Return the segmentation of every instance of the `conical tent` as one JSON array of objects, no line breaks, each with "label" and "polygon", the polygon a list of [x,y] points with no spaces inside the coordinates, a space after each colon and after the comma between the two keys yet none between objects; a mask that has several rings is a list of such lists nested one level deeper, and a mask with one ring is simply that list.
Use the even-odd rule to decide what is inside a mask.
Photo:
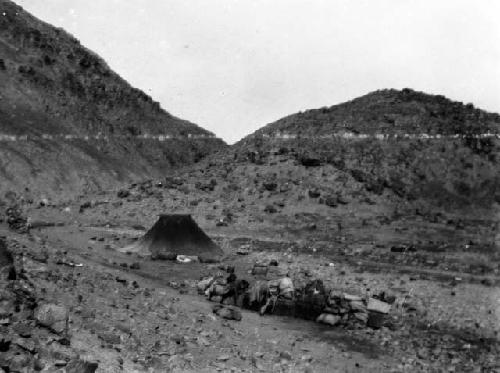
[{"label": "conical tent", "polygon": [[198,256],[201,260],[217,260],[222,256],[223,252],[205,233],[192,218],[191,215],[177,214],[162,214],[153,226],[136,244],[140,252],[146,253],[150,253],[153,259],[169,259],[174,258],[178,255]]}]

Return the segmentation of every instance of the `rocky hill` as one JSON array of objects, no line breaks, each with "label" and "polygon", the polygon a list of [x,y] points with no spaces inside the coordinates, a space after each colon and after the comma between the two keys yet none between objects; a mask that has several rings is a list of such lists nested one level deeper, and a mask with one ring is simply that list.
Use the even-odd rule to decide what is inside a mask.
[{"label": "rocky hill", "polygon": [[111,186],[118,180],[127,180],[142,177],[164,175],[173,167],[193,163],[224,144],[212,134],[192,123],[175,117],[165,111],[145,93],[132,87],[109,68],[101,58],[81,45],[76,39],[61,29],[53,27],[37,19],[9,0],[0,0],[0,113],[0,186],[2,190],[26,188],[39,192],[79,191],[90,188]]},{"label": "rocky hill", "polygon": [[405,89],[376,91],[348,102],[330,107],[307,111],[286,117],[264,127],[235,145],[236,158],[262,164],[270,154],[286,154],[307,167],[329,164],[363,185],[368,192],[379,195],[387,191],[407,200],[425,199],[434,201],[444,207],[461,207],[476,204],[487,206],[500,199],[499,155],[500,115],[486,112],[468,104],[452,101],[442,96],[436,96]]},{"label": "rocky hill", "polygon": [[500,129],[500,115],[493,113],[489,113],[474,107],[472,103],[465,104],[451,100],[441,95],[432,95],[406,88],[402,90],[388,89],[375,91],[350,101],[333,106],[310,110],[287,116],[258,130],[254,135],[259,135],[283,132],[306,136],[330,135],[335,131],[351,131],[355,133],[375,134],[379,133],[395,135],[412,134],[471,135],[481,133],[494,132],[498,133]]}]

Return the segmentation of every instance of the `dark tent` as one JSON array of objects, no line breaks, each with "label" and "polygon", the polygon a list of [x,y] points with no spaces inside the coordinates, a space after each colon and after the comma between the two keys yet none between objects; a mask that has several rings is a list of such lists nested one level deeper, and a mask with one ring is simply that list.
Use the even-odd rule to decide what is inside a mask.
[{"label": "dark tent", "polygon": [[192,218],[191,215],[175,214],[163,214],[150,230],[136,243],[136,250],[143,253],[150,253],[153,259],[174,259],[178,255],[198,256],[203,261],[210,261],[220,259],[223,252],[203,231]]}]

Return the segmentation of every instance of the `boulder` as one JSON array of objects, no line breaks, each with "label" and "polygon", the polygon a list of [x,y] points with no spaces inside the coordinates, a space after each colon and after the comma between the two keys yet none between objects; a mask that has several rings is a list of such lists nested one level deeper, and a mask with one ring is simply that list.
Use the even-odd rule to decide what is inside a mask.
[{"label": "boulder", "polygon": [[13,356],[12,356],[9,362],[9,369],[8,371],[16,372],[20,372],[29,371],[27,367],[31,365],[31,359],[29,355],[27,354],[17,354]]},{"label": "boulder", "polygon": [[112,345],[117,345],[121,343],[121,339],[120,335],[112,332],[106,331],[100,331],[102,332],[98,332],[98,337],[105,342]]},{"label": "boulder", "polygon": [[65,307],[53,304],[43,304],[36,309],[35,314],[35,318],[39,324],[48,328],[56,333],[62,333],[66,331],[68,323],[69,316],[68,311]]}]

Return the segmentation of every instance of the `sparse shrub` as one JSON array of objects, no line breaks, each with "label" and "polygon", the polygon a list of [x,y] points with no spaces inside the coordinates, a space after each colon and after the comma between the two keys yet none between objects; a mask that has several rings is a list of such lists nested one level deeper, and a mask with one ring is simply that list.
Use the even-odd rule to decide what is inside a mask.
[{"label": "sparse shrub", "polygon": [[80,60],[79,65],[82,69],[87,69],[91,67],[92,65],[92,61],[87,57],[85,57]]},{"label": "sparse shrub", "polygon": [[310,189],[308,192],[309,197],[312,198],[316,198],[320,197],[321,193],[319,190],[315,189]]},{"label": "sparse shrub", "polygon": [[142,133],[141,129],[135,126],[130,125],[130,126],[125,127],[126,130],[130,135],[135,136],[140,135]]},{"label": "sparse shrub", "polygon": [[33,67],[24,65],[20,65],[18,68],[18,72],[23,75],[28,76],[33,76],[35,73],[35,71]]},{"label": "sparse shrub", "polygon": [[337,199],[337,197],[335,196],[327,196],[324,200],[325,205],[330,207],[334,208],[338,206]]},{"label": "sparse shrub", "polygon": [[356,169],[354,169],[350,171],[351,174],[354,179],[359,182],[364,182],[367,180],[367,176],[363,171]]},{"label": "sparse shrub", "polygon": [[455,189],[458,193],[459,194],[463,195],[468,196],[471,194],[472,190],[471,187],[465,182],[460,180],[455,183]]},{"label": "sparse shrub", "polygon": [[276,182],[264,182],[263,185],[264,189],[268,191],[274,191],[276,190],[278,185],[277,184]]},{"label": "sparse shrub", "polygon": [[366,190],[375,194],[380,195],[383,193],[385,186],[384,180],[373,178],[372,179],[368,181],[365,185]]},{"label": "sparse shrub", "polygon": [[264,212],[269,213],[276,213],[277,211],[276,207],[275,207],[272,205],[266,205],[265,209],[264,207]]},{"label": "sparse shrub", "polygon": [[43,61],[45,65],[49,66],[55,63],[56,60],[52,58],[47,55],[44,55],[43,60]]},{"label": "sparse shrub", "polygon": [[299,161],[301,165],[308,167],[317,167],[321,165],[321,161],[319,157],[314,155],[308,155],[304,154],[304,155],[299,156]]},{"label": "sparse shrub", "polygon": [[285,147],[280,147],[277,153],[279,155],[285,155],[289,153],[289,149]]}]

